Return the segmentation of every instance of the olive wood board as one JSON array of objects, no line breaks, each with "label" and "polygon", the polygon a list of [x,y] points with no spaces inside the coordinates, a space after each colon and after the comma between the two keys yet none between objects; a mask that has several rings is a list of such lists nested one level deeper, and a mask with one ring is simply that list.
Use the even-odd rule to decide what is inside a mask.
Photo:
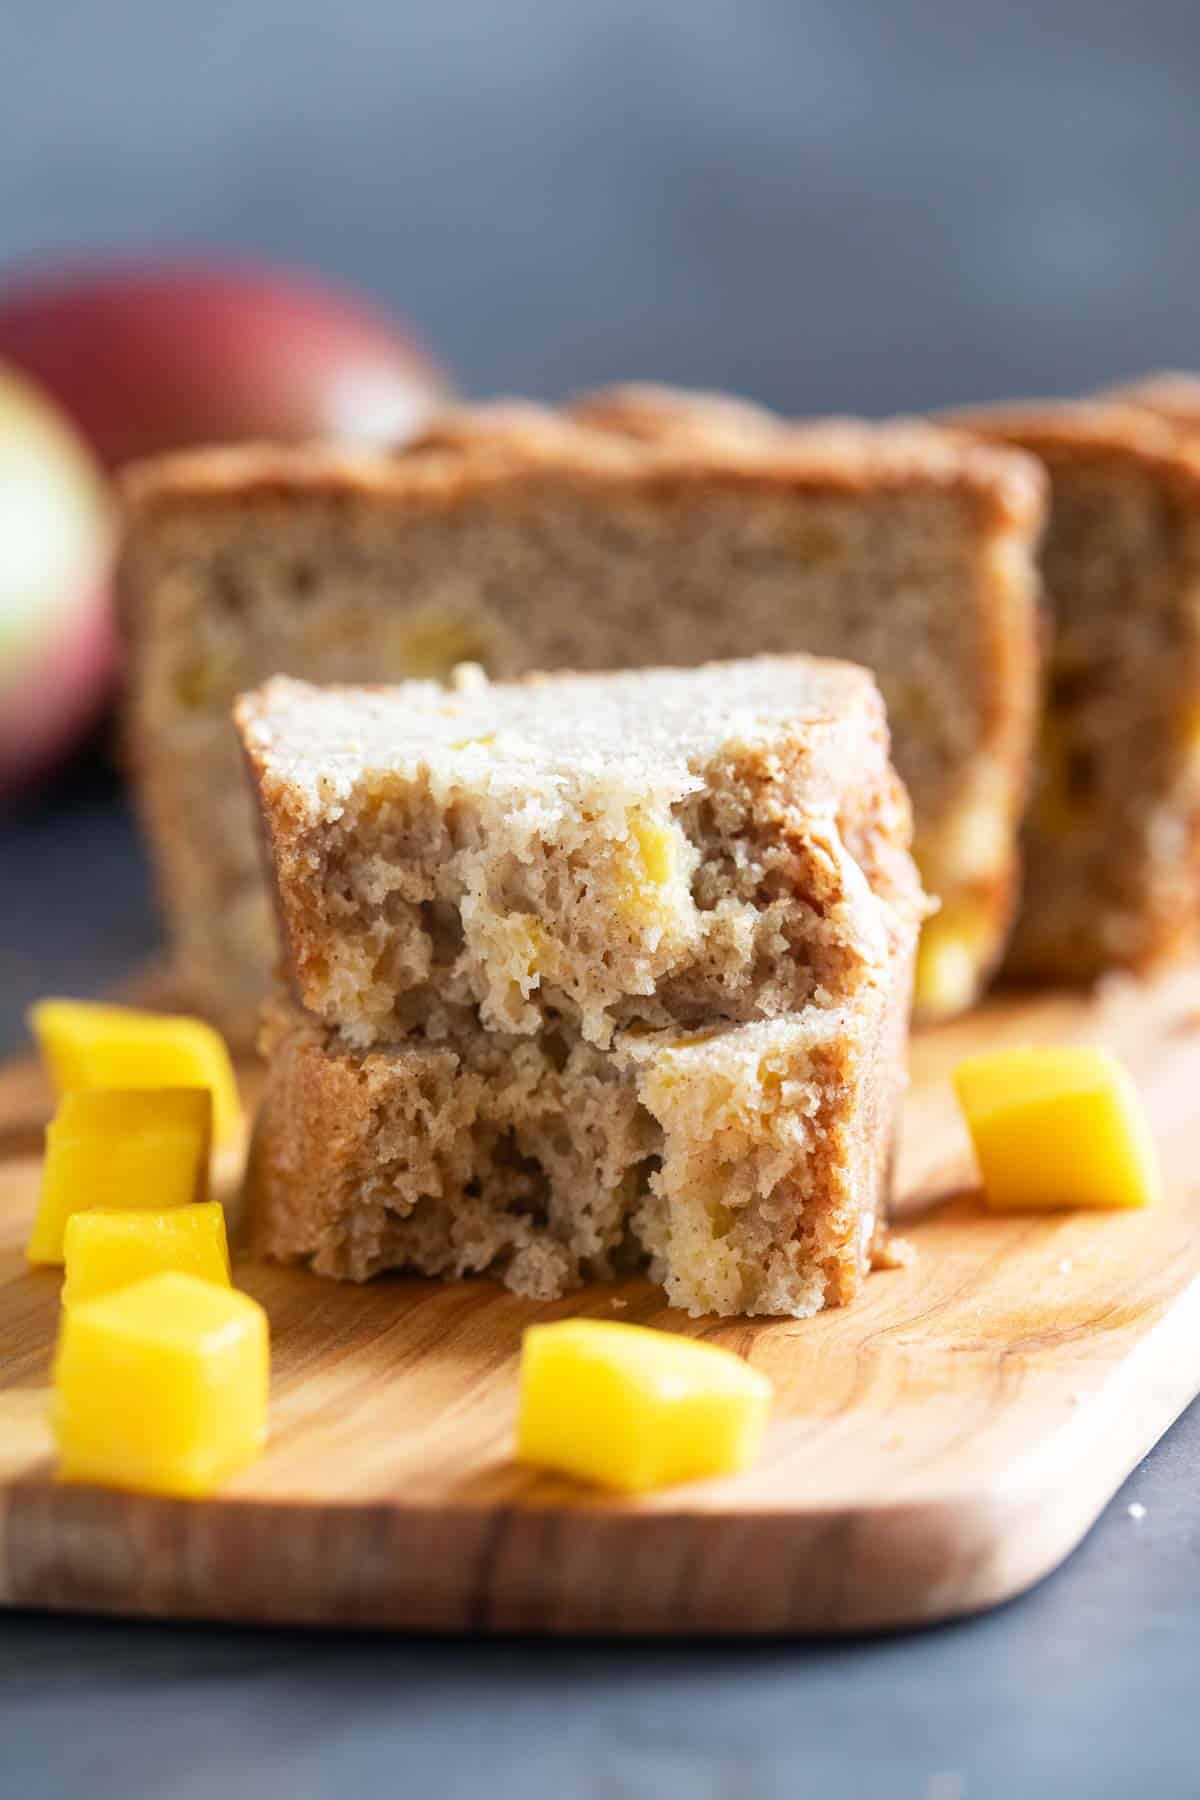
[{"label": "olive wood board", "polygon": [[[859,1302],[806,1321],[687,1320],[644,1280],[591,1288],[552,1305],[524,1302],[491,1283],[383,1279],[360,1289],[241,1260],[235,1278],[267,1306],[274,1340],[269,1446],[263,1459],[208,1501],[188,1502],[57,1483],[45,1413],[60,1282],[56,1272],[28,1270],[21,1254],[39,1183],[38,1142],[50,1099],[31,1061],[0,1069],[0,1604],[11,1606],[260,1622],[509,1633],[704,1635],[833,1632],[931,1622],[997,1604],[1044,1576],[1076,1545],[1126,1476],[1200,1388],[1200,971],[1148,989],[1117,981],[1093,996],[1008,997],[915,1040],[898,1179],[916,1261],[871,1277]],[[519,1340],[526,1324],[578,1312],[668,1327],[733,1347],[772,1377],[777,1395],[762,1457],[752,1472],[627,1501],[517,1466],[511,1458]],[[989,1215],[981,1209],[947,1076],[956,1059],[975,1048],[1019,1041],[1103,1041],[1126,1056],[1145,1095],[1169,1176],[1165,1200],[1146,1212]],[[220,1180],[234,1196],[237,1170],[228,1158]]]}]

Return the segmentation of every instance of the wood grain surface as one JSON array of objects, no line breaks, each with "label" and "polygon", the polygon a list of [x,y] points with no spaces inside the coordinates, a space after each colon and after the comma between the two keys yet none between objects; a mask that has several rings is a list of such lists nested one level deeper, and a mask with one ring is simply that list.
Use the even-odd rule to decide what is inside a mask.
[{"label": "wood grain surface", "polygon": [[[873,1277],[858,1304],[805,1322],[693,1322],[669,1311],[645,1282],[593,1289],[550,1307],[521,1301],[490,1284],[384,1280],[359,1290],[244,1261],[236,1278],[268,1307],[274,1336],[270,1440],[267,1456],[211,1502],[187,1503],[57,1484],[46,1423],[46,1382],[58,1308],[59,1276],[25,1268],[22,1253],[39,1177],[37,1145],[50,1100],[32,1064],[10,1064],[0,1079],[0,1603],[185,1617],[500,1632],[698,1634],[836,1631],[930,1621],[992,1605],[1036,1581],[1069,1553],[1125,1476],[1200,1387],[1200,978],[1190,973],[1150,991],[1117,982],[1095,997],[1009,998],[917,1040],[900,1170],[917,1262]],[[778,1398],[760,1465],[742,1478],[675,1489],[640,1501],[614,1500],[514,1466],[510,1457],[519,1334],[532,1321],[579,1311],[681,1329],[736,1348],[772,1376]],[[1105,1041],[1126,1055],[1146,1096],[1170,1177],[1167,1199],[1152,1212],[992,1218],[980,1210],[946,1077],[958,1056],[987,1043],[1052,1040]],[[220,1178],[232,1195],[237,1171],[229,1161]]]}]

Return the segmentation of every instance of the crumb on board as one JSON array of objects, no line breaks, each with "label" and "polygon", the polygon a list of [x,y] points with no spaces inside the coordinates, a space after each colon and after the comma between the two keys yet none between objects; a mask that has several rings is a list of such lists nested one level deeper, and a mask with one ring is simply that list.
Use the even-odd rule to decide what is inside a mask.
[{"label": "crumb on board", "polygon": [[876,1246],[872,1253],[872,1268],[876,1270],[892,1270],[910,1267],[917,1261],[918,1253],[915,1245],[910,1240],[889,1233],[882,1243]]},{"label": "crumb on board", "polygon": [[1136,1522],[1139,1522],[1145,1518],[1147,1509],[1142,1503],[1136,1501],[1129,1504],[1126,1510],[1129,1517]]}]

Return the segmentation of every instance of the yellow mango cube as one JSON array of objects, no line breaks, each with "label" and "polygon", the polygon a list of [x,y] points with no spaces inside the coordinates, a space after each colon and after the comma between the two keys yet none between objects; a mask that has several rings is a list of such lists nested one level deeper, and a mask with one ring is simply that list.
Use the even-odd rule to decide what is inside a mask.
[{"label": "yellow mango cube", "polygon": [[914,1002],[923,1019],[930,1021],[952,1016],[968,1008],[976,993],[987,948],[984,920],[961,906],[937,913],[924,924],[919,938],[914,979]]},{"label": "yellow mango cube", "polygon": [[218,1031],[200,1019],[99,1003],[46,998],[31,1009],[30,1023],[59,1094],[87,1088],[208,1088],[212,1095],[215,1140],[222,1145],[237,1136],[241,1126],[241,1105],[228,1050]]},{"label": "yellow mango cube", "polygon": [[246,1294],[185,1274],[167,1271],[63,1311],[53,1370],[53,1423],[62,1479],[181,1496],[206,1495],[259,1454],[265,1440],[269,1365],[268,1323],[262,1308]]},{"label": "yellow mango cube", "polygon": [[39,1206],[26,1253],[31,1262],[54,1264],[63,1262],[64,1232],[71,1215],[97,1208],[144,1211],[183,1207],[207,1197],[212,1123],[212,1099],[206,1088],[142,1090],[78,1089],[65,1093],[47,1132]]},{"label": "yellow mango cube", "polygon": [[1099,1047],[1018,1047],[973,1056],[958,1065],[953,1080],[978,1158],[986,1203],[993,1211],[1070,1207],[1137,1208],[1154,1201],[1160,1190],[1158,1158],[1138,1093],[1130,1075],[1117,1058]]},{"label": "yellow mango cube", "polygon": [[758,1453],[772,1396],[769,1380],[732,1352],[693,1339],[614,1321],[575,1319],[529,1328],[523,1337],[517,1446],[518,1459],[620,1491],[638,1492],[704,1477],[734,1473],[747,1467]]},{"label": "yellow mango cube", "polygon": [[153,1211],[77,1211],[67,1222],[64,1240],[65,1280],[62,1297],[64,1305],[90,1300],[166,1270],[182,1272],[224,1286],[232,1285],[224,1213],[217,1201]]}]

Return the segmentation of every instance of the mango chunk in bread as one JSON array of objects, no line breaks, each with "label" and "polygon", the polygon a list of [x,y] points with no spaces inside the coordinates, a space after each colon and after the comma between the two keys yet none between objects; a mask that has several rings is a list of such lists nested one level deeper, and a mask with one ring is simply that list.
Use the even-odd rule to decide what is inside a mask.
[{"label": "mango chunk in bread", "polygon": [[979,961],[989,929],[986,916],[965,902],[940,911],[925,923],[919,940],[914,981],[914,1001],[920,1017],[930,1023],[956,1015],[969,1006],[976,990]]}]

